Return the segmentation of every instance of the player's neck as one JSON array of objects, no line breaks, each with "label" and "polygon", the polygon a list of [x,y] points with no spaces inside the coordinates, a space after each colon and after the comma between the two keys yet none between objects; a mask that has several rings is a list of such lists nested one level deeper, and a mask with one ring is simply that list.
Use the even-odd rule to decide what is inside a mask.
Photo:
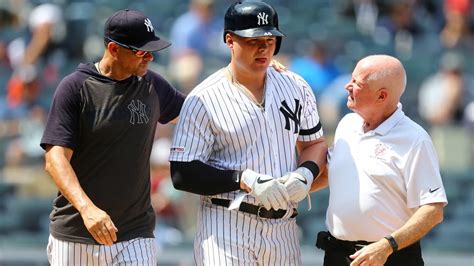
[{"label": "player's neck", "polygon": [[234,80],[242,85],[246,88],[253,93],[259,94],[264,91],[266,76],[266,72],[259,73],[252,72],[254,73],[247,73],[244,71],[238,69],[231,64],[228,67]]},{"label": "player's neck", "polygon": [[245,75],[240,75],[242,76],[241,80],[248,80],[247,83],[245,84],[238,80],[235,75],[230,66],[229,67],[228,65],[227,70],[233,83],[235,84],[236,88],[240,90],[246,95],[259,106],[264,109],[265,95],[265,75],[263,78],[262,86],[255,86],[260,84],[258,80],[256,81],[252,79],[245,79]]},{"label": "player's neck", "polygon": [[113,60],[106,56],[104,56],[96,65],[96,67],[101,75],[106,76],[112,79],[117,80],[123,80],[128,78],[132,75],[130,74],[120,70],[121,68],[119,62]]}]

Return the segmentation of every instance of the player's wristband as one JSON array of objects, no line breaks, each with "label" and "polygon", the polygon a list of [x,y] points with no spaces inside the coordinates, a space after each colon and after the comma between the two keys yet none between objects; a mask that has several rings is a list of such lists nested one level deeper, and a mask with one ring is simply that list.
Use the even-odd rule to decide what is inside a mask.
[{"label": "player's wristband", "polygon": [[389,235],[384,237],[389,243],[392,248],[392,249],[394,253],[397,252],[398,248],[398,245],[396,241],[393,236]]},{"label": "player's wristband", "polygon": [[303,167],[307,169],[311,172],[313,176],[312,177],[314,178],[318,176],[320,171],[320,170],[317,164],[313,161],[305,161],[298,167]]}]

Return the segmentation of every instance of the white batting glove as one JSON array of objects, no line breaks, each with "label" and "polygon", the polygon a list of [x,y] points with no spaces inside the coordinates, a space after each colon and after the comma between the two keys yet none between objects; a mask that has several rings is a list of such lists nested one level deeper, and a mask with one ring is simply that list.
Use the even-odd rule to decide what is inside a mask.
[{"label": "white batting glove", "polygon": [[283,209],[287,209],[288,205],[289,197],[288,193],[283,184],[279,182],[271,176],[260,174],[249,169],[246,169],[241,176],[241,180],[252,190],[248,193],[255,197],[261,204],[265,209],[269,210],[273,208],[274,210]]},{"label": "white batting glove", "polygon": [[278,179],[279,182],[283,183],[289,195],[290,201],[295,202],[299,202],[303,200],[309,193],[310,188],[314,178],[311,171],[305,167],[298,167],[295,171],[287,173],[286,175]]}]

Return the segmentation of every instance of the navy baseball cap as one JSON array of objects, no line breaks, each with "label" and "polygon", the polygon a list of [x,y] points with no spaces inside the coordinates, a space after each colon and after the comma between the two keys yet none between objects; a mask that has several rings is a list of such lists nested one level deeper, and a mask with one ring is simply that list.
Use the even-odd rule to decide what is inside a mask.
[{"label": "navy baseball cap", "polygon": [[104,32],[104,38],[132,48],[138,50],[150,52],[158,51],[168,47],[171,43],[155,35],[153,26],[150,19],[141,12],[133,10],[125,9],[117,12],[110,16],[105,23]]}]

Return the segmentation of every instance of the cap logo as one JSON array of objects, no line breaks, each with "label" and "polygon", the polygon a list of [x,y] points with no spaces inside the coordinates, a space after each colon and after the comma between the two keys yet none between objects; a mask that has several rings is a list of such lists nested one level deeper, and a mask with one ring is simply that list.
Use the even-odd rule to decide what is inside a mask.
[{"label": "cap logo", "polygon": [[258,25],[267,25],[268,23],[268,14],[267,14],[264,12],[259,12],[257,16],[258,21]]},{"label": "cap logo", "polygon": [[144,24],[147,28],[148,33],[149,32],[153,32],[154,30],[154,28],[149,18],[147,18],[144,20]]},{"label": "cap logo", "polygon": [[267,36],[272,36],[274,35],[270,32],[266,32],[262,35]]}]

